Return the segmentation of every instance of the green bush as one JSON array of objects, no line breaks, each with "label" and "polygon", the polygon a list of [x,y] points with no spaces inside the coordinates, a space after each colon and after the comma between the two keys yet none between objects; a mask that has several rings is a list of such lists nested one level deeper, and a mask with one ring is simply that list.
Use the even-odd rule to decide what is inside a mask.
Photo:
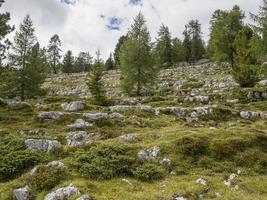
[{"label": "green bush", "polygon": [[261,67],[258,65],[240,64],[233,70],[233,75],[235,80],[239,83],[241,87],[254,87],[256,84],[260,79]]},{"label": "green bush", "polygon": [[186,156],[197,157],[200,155],[202,155],[207,151],[208,145],[207,139],[203,138],[195,137],[191,137],[185,136],[178,140],[177,145],[179,150],[182,154]]},{"label": "green bush", "polygon": [[125,153],[129,150],[125,147],[121,147],[101,146],[94,147],[88,152],[84,153],[78,157],[76,166],[81,174],[85,177],[95,179],[109,179],[113,177],[122,176],[132,176],[132,170],[135,165],[135,159]]},{"label": "green bush", "polygon": [[137,167],[137,168],[133,170],[133,176],[142,181],[150,181],[162,179],[164,176],[164,169],[161,167],[151,163],[147,163],[142,165]]},{"label": "green bush", "polygon": [[39,166],[37,170],[32,176],[29,181],[30,187],[36,190],[37,191],[47,191],[53,188],[57,185],[62,181],[66,179],[67,174],[65,170],[64,169],[56,168],[50,169],[46,166]]},{"label": "green bush", "polygon": [[8,136],[3,136],[1,137],[0,146],[0,181],[2,181],[14,178],[22,173],[26,170],[32,167],[38,163],[42,160],[42,158],[39,153],[33,152],[26,150],[26,148],[22,139],[11,137],[7,135]]}]

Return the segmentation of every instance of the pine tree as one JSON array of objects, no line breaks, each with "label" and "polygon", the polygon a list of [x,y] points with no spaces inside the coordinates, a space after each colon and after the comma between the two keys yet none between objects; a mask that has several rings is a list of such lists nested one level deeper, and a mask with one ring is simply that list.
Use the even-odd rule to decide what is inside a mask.
[{"label": "pine tree", "polygon": [[120,67],[120,60],[119,56],[121,48],[124,42],[127,40],[128,36],[124,36],[124,35],[120,37],[117,44],[116,45],[114,52],[114,57],[115,67],[116,69]]},{"label": "pine tree", "polygon": [[158,59],[158,64],[163,65],[164,65],[167,67],[171,66],[172,64],[173,59],[172,58],[173,54],[172,49],[172,41],[168,26],[162,25],[159,30],[158,35],[156,46],[156,52]]},{"label": "pine tree", "polygon": [[49,42],[47,53],[48,53],[48,57],[49,63],[55,75],[56,74],[57,74],[60,62],[61,54],[60,56],[61,48],[60,50],[61,42],[61,41],[58,35],[56,34],[53,36],[52,36]]},{"label": "pine tree", "polygon": [[19,31],[16,32],[14,39],[14,45],[12,46],[13,50],[10,56],[11,61],[10,65],[14,69],[10,72],[10,76],[8,80],[5,85],[6,93],[10,96],[20,96],[23,101],[26,98],[30,98],[40,94],[41,89],[39,88],[44,80],[45,59],[41,53],[40,47],[37,42],[32,21],[29,15],[27,15],[20,26]]},{"label": "pine tree", "polygon": [[211,22],[211,31],[208,49],[210,54],[215,60],[220,62],[223,61],[228,61],[233,69],[234,65],[234,58],[236,51],[236,50],[234,46],[234,42],[240,30],[244,27],[243,22],[244,17],[245,17],[243,12],[238,6],[234,6],[232,10],[228,11],[224,11],[218,10],[214,12]]},{"label": "pine tree", "polygon": [[[8,23],[8,22],[10,19],[10,13],[6,12],[7,13],[0,13],[0,75],[3,65],[3,60],[6,59],[6,51],[10,46],[11,44],[9,40],[4,38],[8,35],[8,34],[14,30],[14,27],[11,27]],[[3,2],[4,4],[4,0],[0,0],[0,7],[1,9]]]},{"label": "pine tree", "polygon": [[89,52],[80,52],[78,56],[75,61],[75,68],[74,66],[75,70],[73,71],[80,72],[89,72],[92,65],[92,57]]},{"label": "pine tree", "polygon": [[120,60],[121,78],[121,86],[125,92],[131,95],[140,95],[145,90],[149,92],[153,85],[157,76],[157,69],[153,66],[153,62],[152,58],[150,36],[148,30],[145,24],[145,20],[143,15],[140,12],[134,20],[134,24],[132,24],[131,28],[128,33],[128,39],[124,42],[120,52],[120,57],[119,55]]},{"label": "pine tree", "polygon": [[114,70],[115,68],[115,63],[114,63],[112,54],[110,54],[109,58],[106,60],[105,65],[106,70]]},{"label": "pine tree", "polygon": [[239,83],[241,87],[252,87],[259,81],[259,77],[261,70],[255,54],[253,51],[252,46],[253,31],[250,27],[245,26],[238,34],[235,39],[234,46],[236,50],[234,61],[233,75],[234,75],[235,80]]},{"label": "pine tree", "polygon": [[172,53],[173,53],[172,57],[173,63],[175,63],[185,61],[185,52],[183,44],[183,42],[177,38],[174,38],[172,41]]},{"label": "pine tree", "polygon": [[65,73],[70,74],[68,73],[73,73],[74,71],[74,58],[72,54],[72,51],[68,50],[63,59],[62,66],[62,72]]},{"label": "pine tree", "polygon": [[102,78],[104,74],[104,63],[102,59],[100,57],[100,53],[99,49],[96,53],[96,58],[93,65],[92,66],[88,76],[87,85],[92,95],[92,103],[96,104],[97,105],[105,105],[107,104],[106,91],[105,91],[103,83]]}]

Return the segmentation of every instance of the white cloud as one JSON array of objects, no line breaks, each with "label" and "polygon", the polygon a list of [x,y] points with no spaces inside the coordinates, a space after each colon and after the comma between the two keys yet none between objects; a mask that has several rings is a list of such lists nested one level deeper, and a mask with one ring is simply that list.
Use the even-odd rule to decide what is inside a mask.
[{"label": "white cloud", "polygon": [[[140,10],[145,15],[149,29],[151,33],[152,39],[156,37],[159,26],[163,23],[169,26],[173,36],[182,37],[182,33],[184,29],[184,25],[191,19],[199,19],[202,25],[204,39],[208,38],[209,21],[212,14],[216,9],[230,9],[236,4],[240,5],[242,9],[248,12],[257,12],[262,0],[169,0],[143,0],[141,4],[134,5],[130,4],[130,0],[64,0],[75,4],[70,4],[62,3],[62,0],[18,0],[7,0],[3,7],[7,11],[11,12],[11,23],[18,27],[25,15],[30,14],[34,22],[36,29],[36,33],[41,44],[46,46],[50,37],[55,33],[60,35],[63,45],[63,51],[70,49],[76,54],[80,51],[90,51],[92,55],[99,48],[105,58],[114,48],[118,39],[121,35],[126,33],[134,17]],[[109,17],[115,17],[121,20],[120,30],[110,30],[107,28]]]}]

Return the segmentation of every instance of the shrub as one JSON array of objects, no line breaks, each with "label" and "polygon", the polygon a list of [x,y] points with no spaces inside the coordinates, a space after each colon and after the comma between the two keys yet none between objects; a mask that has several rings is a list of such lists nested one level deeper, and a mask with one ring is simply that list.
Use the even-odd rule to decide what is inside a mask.
[{"label": "shrub", "polygon": [[133,172],[134,177],[135,177],[141,180],[142,181],[150,181],[162,179],[164,176],[164,170],[163,168],[151,163],[147,163],[137,167]]},{"label": "shrub", "polygon": [[235,80],[239,83],[241,87],[254,87],[256,84],[260,79],[261,67],[258,65],[240,64],[233,70],[233,75]]},{"label": "shrub", "polygon": [[100,147],[94,147],[88,152],[84,153],[78,157],[77,162],[77,167],[81,174],[86,177],[94,179],[109,179],[113,177],[120,176],[132,176],[132,170],[135,165],[135,159],[125,154],[128,149],[124,147],[98,146]]},{"label": "shrub", "polygon": [[57,168],[49,169],[48,167],[44,166],[39,166],[37,170],[31,178],[30,177],[29,183],[31,187],[32,188],[38,191],[42,191],[45,190],[47,191],[53,188],[61,182],[61,181],[66,179],[67,174],[64,169]]},{"label": "shrub", "polygon": [[207,149],[208,145],[208,143],[206,139],[205,138],[193,137],[186,137],[188,136],[180,138],[177,144],[179,149],[181,153],[187,156],[189,156],[196,157],[205,153]]}]

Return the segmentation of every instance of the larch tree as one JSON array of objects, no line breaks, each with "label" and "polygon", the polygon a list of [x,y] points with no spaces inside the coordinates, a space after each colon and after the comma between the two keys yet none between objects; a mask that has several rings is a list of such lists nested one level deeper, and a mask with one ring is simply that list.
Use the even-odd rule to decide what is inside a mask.
[{"label": "larch tree", "polygon": [[167,67],[171,66],[172,64],[173,59],[172,58],[173,54],[172,49],[172,40],[170,32],[168,27],[163,24],[163,26],[162,24],[158,33],[158,39],[157,37],[156,47],[157,63],[161,65],[165,65]]},{"label": "larch tree", "polygon": [[123,44],[121,49],[119,59],[120,57],[121,81],[122,90],[130,95],[135,95],[140,96],[144,90],[146,92],[150,92],[156,79],[158,70],[154,66],[151,49],[150,35],[148,31],[144,17],[140,12],[135,19],[128,33],[128,38]]},{"label": "larch tree", "polygon": [[60,51],[61,53],[61,48],[60,50],[61,45],[61,41],[58,35],[56,34],[52,36],[49,42],[48,49],[47,47],[48,59],[49,63],[55,75],[56,74],[57,74],[59,67],[61,56]]}]

